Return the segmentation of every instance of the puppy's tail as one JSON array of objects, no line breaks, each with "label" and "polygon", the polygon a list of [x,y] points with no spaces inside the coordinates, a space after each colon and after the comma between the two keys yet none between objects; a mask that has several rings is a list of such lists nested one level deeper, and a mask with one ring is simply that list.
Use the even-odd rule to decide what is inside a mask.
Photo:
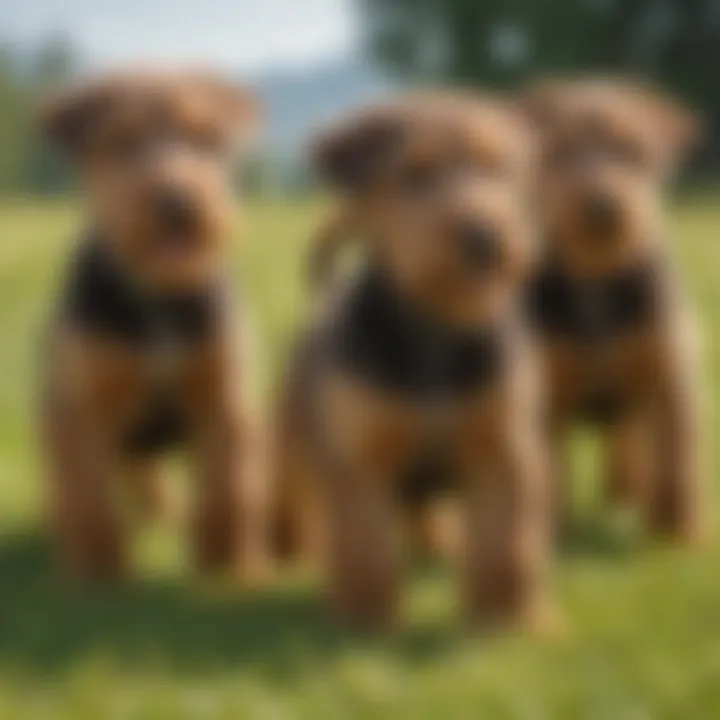
[{"label": "puppy's tail", "polygon": [[355,235],[356,227],[355,219],[348,208],[341,208],[334,211],[332,215],[324,221],[311,241],[306,266],[306,280],[309,288],[314,296],[323,294],[332,285],[335,278],[336,268],[340,254],[343,249]]}]

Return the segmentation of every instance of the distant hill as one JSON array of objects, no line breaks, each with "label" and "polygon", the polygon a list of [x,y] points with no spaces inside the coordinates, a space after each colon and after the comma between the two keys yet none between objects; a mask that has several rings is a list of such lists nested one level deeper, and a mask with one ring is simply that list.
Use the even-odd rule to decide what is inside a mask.
[{"label": "distant hill", "polygon": [[267,124],[264,144],[270,155],[287,162],[294,162],[301,153],[312,131],[343,111],[384,94],[392,87],[382,76],[369,65],[355,59],[342,59],[335,62],[296,71],[275,72],[257,77],[253,81],[264,101]]}]

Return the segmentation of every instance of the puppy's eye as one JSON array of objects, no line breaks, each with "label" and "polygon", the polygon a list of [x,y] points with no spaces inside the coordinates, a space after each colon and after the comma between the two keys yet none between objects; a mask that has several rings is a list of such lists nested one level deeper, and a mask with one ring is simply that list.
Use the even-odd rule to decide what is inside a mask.
[{"label": "puppy's eye", "polygon": [[406,165],[401,172],[400,179],[400,183],[405,190],[414,193],[420,193],[425,192],[431,189],[437,184],[439,176],[438,169],[432,163],[426,162],[416,162]]},{"label": "puppy's eye", "polygon": [[144,140],[141,134],[133,131],[127,131],[116,134],[112,139],[110,143],[110,148],[114,157],[123,160],[132,160],[138,157],[142,152],[144,148]]}]

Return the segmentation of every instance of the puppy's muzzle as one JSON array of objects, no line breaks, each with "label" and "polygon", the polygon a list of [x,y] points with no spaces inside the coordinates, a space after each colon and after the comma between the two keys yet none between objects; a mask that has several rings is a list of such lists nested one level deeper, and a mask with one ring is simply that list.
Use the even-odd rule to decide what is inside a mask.
[{"label": "puppy's muzzle", "polygon": [[588,193],[582,200],[582,216],[585,226],[594,238],[604,239],[613,236],[620,223],[622,211],[620,199],[609,192],[596,190]]},{"label": "puppy's muzzle", "polygon": [[198,233],[200,225],[200,213],[196,201],[188,191],[175,187],[162,187],[155,192],[152,200],[153,210],[158,224],[164,232],[178,241],[189,241]]},{"label": "puppy's muzzle", "polygon": [[485,273],[493,270],[499,265],[501,258],[501,240],[499,231],[488,223],[474,220],[462,222],[456,231],[456,238],[463,264],[471,271],[475,273]]}]

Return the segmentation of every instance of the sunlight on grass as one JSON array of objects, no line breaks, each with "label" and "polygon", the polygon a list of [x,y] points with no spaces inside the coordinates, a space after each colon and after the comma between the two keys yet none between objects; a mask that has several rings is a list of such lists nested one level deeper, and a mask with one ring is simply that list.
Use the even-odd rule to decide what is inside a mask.
[{"label": "sunlight on grass", "polygon": [[[39,459],[31,436],[39,339],[57,277],[72,240],[79,209],[70,204],[21,201],[0,206],[0,330],[3,340],[3,371],[0,375],[0,718],[174,718],[197,717],[258,718],[569,718],[720,718],[720,545],[716,542],[696,554],[649,546],[607,518],[599,501],[596,439],[582,432],[574,448],[574,482],[580,531],[568,551],[561,555],[554,572],[554,584],[569,630],[557,641],[471,636],[455,616],[455,581],[449,569],[430,567],[414,571],[406,596],[407,622],[387,639],[362,637],[327,620],[311,578],[287,576],[266,592],[244,592],[234,586],[200,584],[187,576],[182,541],[175,532],[144,528],[137,539],[138,578],[123,588],[70,590],[56,582],[40,521]],[[266,350],[265,378],[274,376],[303,302],[299,269],[304,243],[321,211],[320,204],[264,203],[251,206],[246,231],[230,267],[258,318]],[[720,209],[710,200],[685,201],[673,215],[673,246],[708,333],[709,405],[714,414],[718,392],[720,301]],[[718,443],[711,445],[717,464]]]}]

